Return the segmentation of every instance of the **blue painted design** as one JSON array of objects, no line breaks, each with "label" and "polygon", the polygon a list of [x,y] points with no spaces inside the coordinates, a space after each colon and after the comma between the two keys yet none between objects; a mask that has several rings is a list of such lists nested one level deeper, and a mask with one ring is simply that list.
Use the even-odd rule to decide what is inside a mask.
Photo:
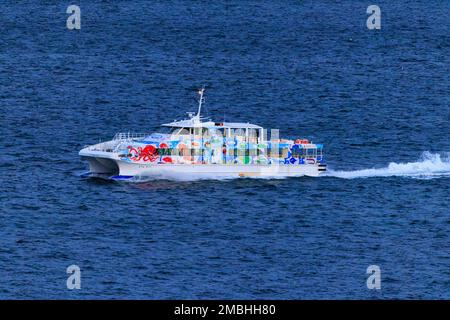
[{"label": "blue painted design", "polygon": [[128,180],[133,178],[135,176],[123,175],[115,175],[117,176],[112,176],[111,179],[114,180]]}]

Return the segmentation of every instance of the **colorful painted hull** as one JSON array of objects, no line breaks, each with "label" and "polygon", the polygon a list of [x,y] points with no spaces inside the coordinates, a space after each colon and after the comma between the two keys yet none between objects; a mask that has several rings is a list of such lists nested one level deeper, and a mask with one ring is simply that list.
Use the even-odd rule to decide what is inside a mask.
[{"label": "colorful painted hull", "polygon": [[312,164],[303,164],[294,166],[290,164],[187,164],[153,163],[137,163],[121,160],[117,154],[98,151],[92,151],[87,148],[80,151],[82,158],[88,161],[90,168],[90,173],[108,175],[116,180],[126,180],[130,179],[139,180],[140,178],[186,180],[195,179],[213,179],[247,177],[272,177],[276,178],[283,177],[306,176],[317,177],[326,170],[326,165],[318,163]]}]

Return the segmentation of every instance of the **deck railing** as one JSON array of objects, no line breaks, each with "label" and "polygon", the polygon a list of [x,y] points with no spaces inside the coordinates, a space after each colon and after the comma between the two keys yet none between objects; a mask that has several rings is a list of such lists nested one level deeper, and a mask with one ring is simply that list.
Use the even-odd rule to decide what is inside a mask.
[{"label": "deck railing", "polygon": [[131,140],[142,139],[151,134],[147,133],[138,133],[128,132],[124,133],[120,132],[122,133],[116,133],[116,134],[113,138],[114,141],[119,140]]}]

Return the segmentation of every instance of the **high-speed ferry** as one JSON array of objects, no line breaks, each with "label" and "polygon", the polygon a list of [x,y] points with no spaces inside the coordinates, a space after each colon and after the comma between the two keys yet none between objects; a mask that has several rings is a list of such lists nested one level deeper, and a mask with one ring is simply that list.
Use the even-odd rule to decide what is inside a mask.
[{"label": "high-speed ferry", "polygon": [[165,179],[206,178],[268,177],[317,176],[326,171],[326,165],[323,155],[323,146],[301,138],[292,140],[279,138],[278,130],[270,129],[270,139],[268,130],[256,124],[227,122],[215,122],[201,116],[201,111],[204,100],[204,87],[199,92],[198,112],[188,112],[188,119],[162,124],[160,131],[151,134],[117,133],[112,140],[84,147],[78,154],[89,163],[88,176],[106,177],[115,180]]}]

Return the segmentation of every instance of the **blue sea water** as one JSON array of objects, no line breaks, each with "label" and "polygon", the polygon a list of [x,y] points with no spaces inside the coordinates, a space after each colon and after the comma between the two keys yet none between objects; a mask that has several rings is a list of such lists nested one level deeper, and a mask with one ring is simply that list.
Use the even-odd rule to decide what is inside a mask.
[{"label": "blue sea water", "polygon": [[[23,4],[2,0],[0,8],[0,125],[1,135],[0,172],[0,298],[5,299],[195,299],[199,298],[252,299],[450,299],[450,99],[449,90],[450,36],[449,1],[376,1],[382,12],[381,30],[366,29],[368,1],[76,1],[81,9],[81,30],[66,29],[68,1],[27,1]],[[207,86],[205,111],[215,119],[256,123],[268,128],[278,128],[286,138],[305,137],[324,144],[330,172],[321,178],[251,179],[124,183],[85,179],[80,175],[88,169],[77,153],[85,145],[109,139],[118,131],[152,132],[161,123],[181,118],[196,107],[196,87]],[[74,263],[81,268],[81,290],[66,289],[66,268]],[[366,269],[370,264],[381,267],[381,290],[368,290]]]}]

